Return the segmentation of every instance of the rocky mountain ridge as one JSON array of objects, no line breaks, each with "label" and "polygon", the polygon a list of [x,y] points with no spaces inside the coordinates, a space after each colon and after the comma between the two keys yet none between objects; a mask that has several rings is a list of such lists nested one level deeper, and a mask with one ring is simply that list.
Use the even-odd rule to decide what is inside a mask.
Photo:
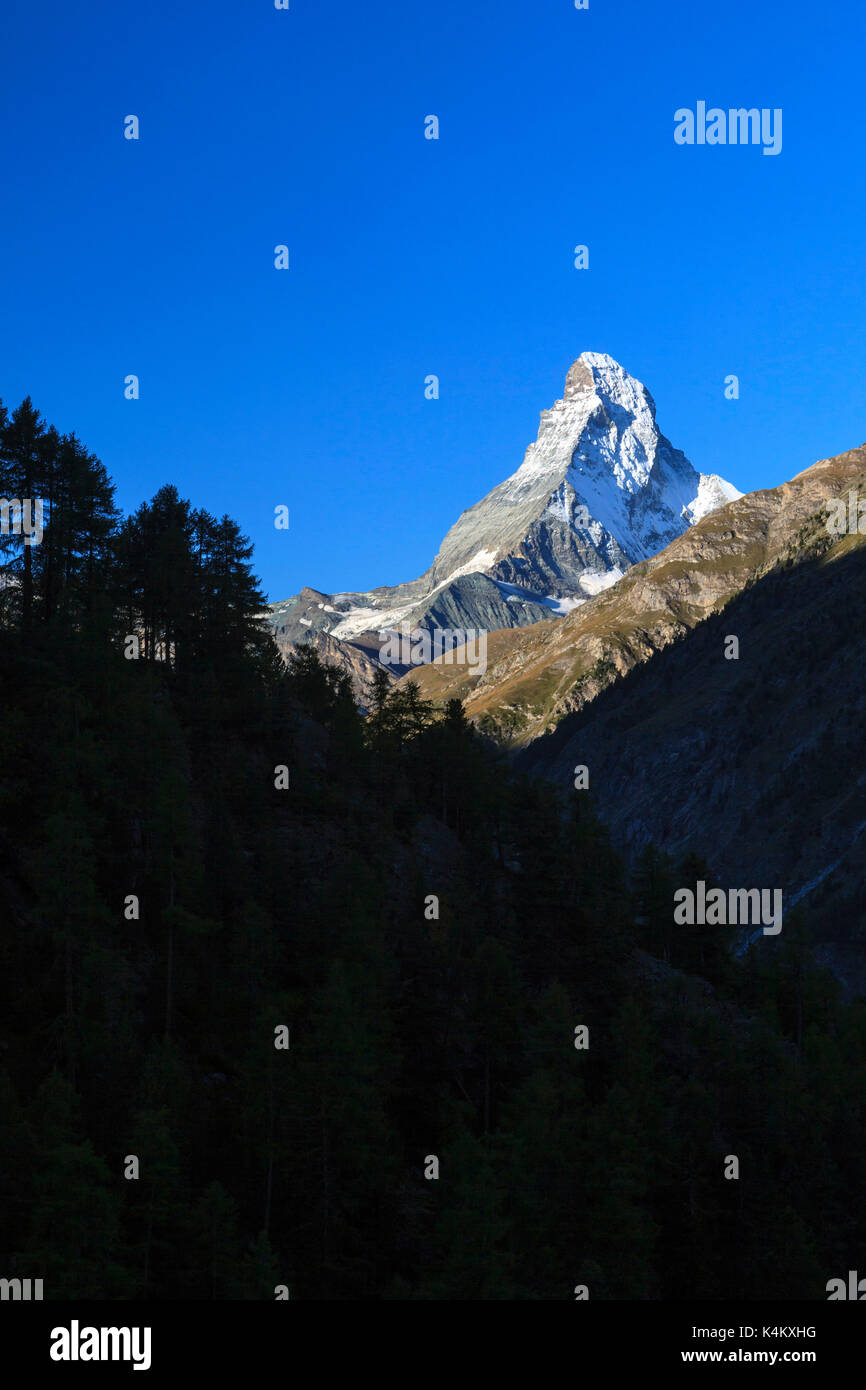
[{"label": "rocky mountain ridge", "polygon": [[[339,659],[343,646],[358,647],[374,661],[384,633],[406,624],[413,628],[486,631],[520,628],[564,616],[619,580],[630,566],[654,554],[706,514],[741,494],[718,476],[700,474],[657,428],[655,403],[646,387],[606,354],[586,352],[569,368],[562,398],[541,414],[539,432],[516,472],[461,515],[447,533],[431,567],[415,581],[365,592],[329,594],[306,588],[292,598],[271,605],[268,616],[277,638],[285,648],[310,639]],[[358,665],[355,655],[345,653],[348,668]]]},{"label": "rocky mountain ridge", "polygon": [[468,714],[491,733],[513,744],[526,744],[555,727],[564,716],[584,706],[616,678],[685,634],[802,546],[803,528],[821,528],[827,505],[862,484],[866,458],[863,446],[832,459],[821,461],[777,488],[758,491],[732,501],[699,519],[696,524],[655,556],[636,565],[613,586],[556,623],[547,622],[530,629],[495,632],[488,637],[486,669],[482,672],[457,664],[434,663],[412,672],[426,696],[440,700],[458,696],[465,701]]}]

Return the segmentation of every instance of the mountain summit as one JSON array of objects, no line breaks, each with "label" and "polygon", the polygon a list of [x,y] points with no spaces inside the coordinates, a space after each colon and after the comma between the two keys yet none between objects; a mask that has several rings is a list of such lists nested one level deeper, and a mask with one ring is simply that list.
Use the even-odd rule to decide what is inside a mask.
[{"label": "mountain summit", "polygon": [[538,435],[517,471],[461,516],[448,533],[429,573],[437,586],[471,567],[502,583],[524,587],[536,596],[588,598],[620,577],[624,569],[662,549],[702,516],[742,494],[715,475],[703,475],[657,430],[655,402],[646,387],[606,354],[584,352],[568,370],[563,397],[541,415]]},{"label": "mountain summit", "polygon": [[647,388],[607,354],[584,352],[569,368],[562,398],[541,414],[538,434],[517,471],[460,516],[447,534],[431,567],[417,581],[365,592],[327,595],[309,589],[270,608],[271,621],[281,645],[290,646],[317,633],[361,647],[368,653],[378,652],[378,633],[403,623],[422,628],[468,628],[488,630],[526,626],[546,617],[561,616],[620,579],[627,568],[661,550],[703,516],[742,494],[721,478],[699,473],[657,428],[655,404]]}]

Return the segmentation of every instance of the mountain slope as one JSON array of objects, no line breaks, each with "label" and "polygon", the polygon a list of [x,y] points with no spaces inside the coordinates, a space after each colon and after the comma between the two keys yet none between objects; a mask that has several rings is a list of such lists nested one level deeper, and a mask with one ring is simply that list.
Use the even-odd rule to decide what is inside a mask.
[{"label": "mountain slope", "polygon": [[[851,987],[866,989],[866,901],[862,870],[866,828],[866,633],[856,616],[866,607],[866,536],[848,535],[831,543],[819,513],[805,531],[798,557],[747,588],[718,614],[629,674],[520,755],[518,764],[567,788],[578,763],[588,768],[593,800],[620,845],[634,856],[651,840],[677,859],[700,847],[724,886],[781,886],[787,913],[801,903],[826,963]],[[739,640],[739,659],[724,659],[725,640],[732,633]]]},{"label": "mountain slope", "polygon": [[819,462],[780,487],[748,494],[710,513],[658,555],[633,567],[616,585],[556,623],[546,622],[528,630],[493,632],[488,639],[486,670],[480,674],[468,666],[433,664],[413,672],[425,695],[439,700],[457,696],[465,700],[467,711],[483,728],[517,743],[527,743],[556,725],[567,714],[594,698],[611,680],[652,655],[717,610],[789,552],[796,553],[802,541],[797,532],[810,524],[829,499],[847,495],[849,487],[861,486],[866,462],[866,448],[862,447],[832,459]]}]

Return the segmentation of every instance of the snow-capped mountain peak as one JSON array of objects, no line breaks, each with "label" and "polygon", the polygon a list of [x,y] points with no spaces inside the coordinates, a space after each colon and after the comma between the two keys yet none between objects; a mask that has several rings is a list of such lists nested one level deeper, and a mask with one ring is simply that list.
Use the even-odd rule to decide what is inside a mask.
[{"label": "snow-capped mountain peak", "polygon": [[313,608],[300,603],[303,595],[272,607],[274,625],[289,640],[298,622],[348,642],[407,621],[415,625],[487,629],[520,626],[566,612],[617,581],[631,565],[660,551],[702,516],[742,494],[721,478],[701,474],[657,429],[655,402],[646,387],[608,354],[586,351],[568,369],[562,397],[540,415],[539,430],[517,470],[458,518],[446,535],[431,568],[416,581],[362,593],[339,594]]},{"label": "snow-capped mountain peak", "polygon": [[[569,369],[562,398],[541,414],[538,434],[516,472],[460,517],[446,536],[432,569],[437,582],[466,563],[479,550],[493,551],[498,562],[525,542],[533,526],[547,519],[582,537],[590,549],[574,557],[579,569],[621,569],[658,551],[709,510],[741,495],[721,479],[700,474],[658,430],[655,403],[647,388],[606,353],[584,352]],[[579,585],[579,572],[561,576]],[[497,563],[491,563],[485,572],[494,574]]]}]

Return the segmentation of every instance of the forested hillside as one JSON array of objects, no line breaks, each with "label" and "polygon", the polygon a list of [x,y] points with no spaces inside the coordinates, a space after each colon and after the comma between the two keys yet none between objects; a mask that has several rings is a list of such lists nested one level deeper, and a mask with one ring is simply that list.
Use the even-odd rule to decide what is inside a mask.
[{"label": "forested hillside", "polygon": [[[698,859],[674,867],[649,851],[633,879],[583,793],[520,777],[467,722],[459,700],[435,709],[415,687],[373,682],[368,720],[358,714],[349,679],[303,649],[284,666],[258,616],[264,606],[245,537],[166,487],[126,520],[117,515],[107,472],[79,441],[46,428],[29,402],[0,421],[0,495],[46,498],[42,543],[4,535],[0,623],[0,1274],[45,1279],[45,1298],[273,1299],[278,1285],[302,1300],[572,1300],[579,1284],[595,1299],[826,1298],[826,1281],[858,1266],[866,1234],[866,1009],[809,962],[808,923],[792,914],[776,944],[736,962],[719,927],[673,927],[672,887],[713,873]],[[724,1179],[727,1156],[739,1156],[740,1179]]]}]

